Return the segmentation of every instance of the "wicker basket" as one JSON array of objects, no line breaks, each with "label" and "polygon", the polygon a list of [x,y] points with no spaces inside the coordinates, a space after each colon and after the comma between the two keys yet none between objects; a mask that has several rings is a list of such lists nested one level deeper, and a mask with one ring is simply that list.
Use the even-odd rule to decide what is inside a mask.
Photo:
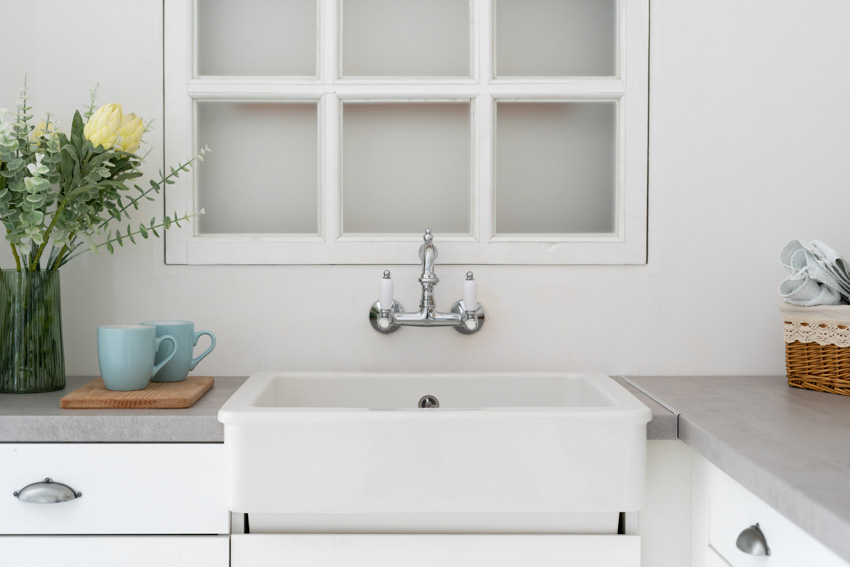
[{"label": "wicker basket", "polygon": [[786,348],[786,364],[788,383],[792,386],[824,392],[846,395],[850,395],[850,305],[806,307],[795,306],[785,303],[782,307]]}]

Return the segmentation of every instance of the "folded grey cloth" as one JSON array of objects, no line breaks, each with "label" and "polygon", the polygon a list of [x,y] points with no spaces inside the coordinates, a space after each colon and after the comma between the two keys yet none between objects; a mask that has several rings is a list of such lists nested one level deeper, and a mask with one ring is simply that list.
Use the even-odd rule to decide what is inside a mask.
[{"label": "folded grey cloth", "polygon": [[821,262],[831,273],[835,278],[836,283],[840,286],[840,291],[845,298],[850,297],[850,275],[848,275],[847,263],[835,250],[822,242],[814,240],[810,242],[810,246],[815,256],[819,258]]},{"label": "folded grey cloth", "polygon": [[847,262],[829,246],[819,241],[811,241],[807,247],[798,240],[791,240],[780,253],[780,261],[789,271],[789,276],[779,285],[779,293],[788,303],[804,306],[827,305],[837,305],[845,301],[850,301],[850,276],[847,272]]}]

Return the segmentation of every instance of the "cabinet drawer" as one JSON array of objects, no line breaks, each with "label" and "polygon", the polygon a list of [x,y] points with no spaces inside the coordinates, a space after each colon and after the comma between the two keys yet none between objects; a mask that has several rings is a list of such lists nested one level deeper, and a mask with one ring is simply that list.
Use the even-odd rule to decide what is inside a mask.
[{"label": "cabinet drawer", "polygon": [[[225,493],[223,444],[0,444],[0,534],[221,534],[229,531]],[[59,503],[33,503],[19,500],[12,494],[30,484],[40,482],[46,478],[67,485],[83,495],[79,498]]]},{"label": "cabinet drawer", "polygon": [[482,565],[490,567],[513,567],[518,565],[540,567],[597,567],[601,566],[640,567],[640,537],[624,535],[454,535],[436,534],[420,535],[404,534],[382,535],[352,534],[341,535],[321,534],[246,534],[231,536],[231,567],[277,567],[281,565],[304,567],[431,567],[435,565],[443,567],[464,567]]},{"label": "cabinet drawer", "polygon": [[[709,466],[709,543],[734,567],[798,567],[808,565],[822,567],[847,567],[847,563],[805,532],[714,466]],[[735,544],[741,531],[757,523],[763,532],[770,551],[770,557],[749,555],[739,550]]]},{"label": "cabinet drawer", "polygon": [[12,567],[54,567],[66,565],[83,565],[90,567],[229,567],[229,545],[228,536],[0,536],[0,556],[4,565]]}]

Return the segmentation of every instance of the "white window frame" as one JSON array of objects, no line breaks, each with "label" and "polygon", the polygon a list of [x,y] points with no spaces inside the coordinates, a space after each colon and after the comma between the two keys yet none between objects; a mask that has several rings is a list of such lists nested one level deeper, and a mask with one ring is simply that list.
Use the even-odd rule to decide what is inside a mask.
[{"label": "white window frame", "polygon": [[[244,100],[316,102],[318,106],[319,142],[319,228],[317,236],[197,235],[197,224],[166,233],[166,264],[415,264],[411,243],[421,241],[421,235],[341,235],[340,106],[347,101],[469,101],[471,105],[473,173],[472,232],[469,236],[436,235],[442,264],[645,264],[647,239],[647,176],[649,0],[618,0],[618,69],[616,77],[513,79],[480,80],[494,75],[493,49],[482,49],[478,46],[493,46],[493,0],[471,0],[472,79],[339,79],[339,0],[318,0],[318,42],[326,38],[325,49],[318,49],[317,77],[194,77],[194,0],[164,0],[165,163],[176,164],[197,151],[193,125],[195,100]],[[616,233],[610,235],[544,234],[494,236],[494,200],[495,110],[497,101],[587,101],[606,100],[618,102]],[[166,193],[166,211],[196,211],[195,175],[183,175]],[[206,159],[227,159],[213,150]]]}]

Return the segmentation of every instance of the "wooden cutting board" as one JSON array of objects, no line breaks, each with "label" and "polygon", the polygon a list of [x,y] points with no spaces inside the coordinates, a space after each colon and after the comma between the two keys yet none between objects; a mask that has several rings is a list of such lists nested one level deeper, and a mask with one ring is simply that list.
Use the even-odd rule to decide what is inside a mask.
[{"label": "wooden cutting board", "polygon": [[66,409],[162,409],[189,408],[212,387],[214,382],[214,377],[189,376],[185,381],[175,382],[151,382],[144,390],[130,391],[111,391],[106,389],[103,380],[99,378],[82,386],[61,398],[60,407]]}]

